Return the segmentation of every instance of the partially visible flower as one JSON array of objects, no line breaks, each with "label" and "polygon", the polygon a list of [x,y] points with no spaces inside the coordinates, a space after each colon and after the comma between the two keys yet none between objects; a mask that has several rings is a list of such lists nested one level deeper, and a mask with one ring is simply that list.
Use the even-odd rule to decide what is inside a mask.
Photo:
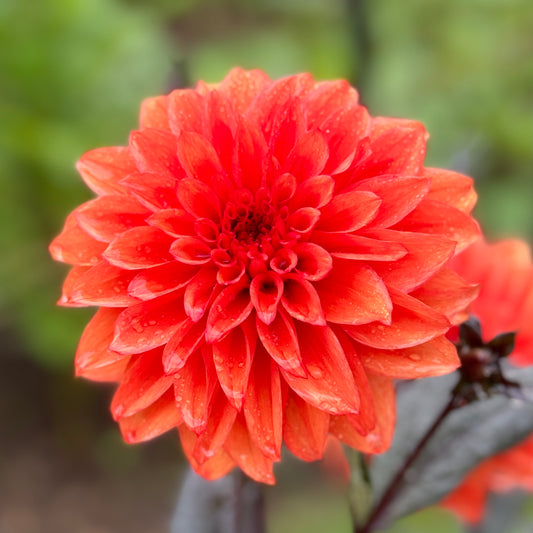
[{"label": "partially visible flower", "polygon": [[[526,243],[516,240],[504,240],[492,245],[480,240],[451,261],[451,267],[469,281],[480,284],[480,295],[471,305],[471,312],[479,321],[481,336],[488,353],[498,356],[491,347],[497,338],[505,339],[505,334],[515,332],[514,347],[508,358],[516,365],[533,364],[533,266],[529,247]],[[466,522],[477,523],[482,519],[486,505],[487,498],[490,492],[503,492],[516,488],[533,490],[533,435],[516,446],[482,462],[468,474],[461,484],[441,502],[443,506],[453,511]]]},{"label": "partially visible flower", "polygon": [[509,450],[496,455],[484,461],[468,474],[459,486],[440,503],[455,513],[465,522],[475,524],[481,521],[485,512],[488,497],[491,492],[498,493],[503,493],[518,489],[533,491],[533,434],[518,445]]},{"label": "partially visible flower", "polygon": [[371,117],[346,81],[316,82],[306,73],[272,82],[263,72],[234,69],[219,85],[198,84],[197,88],[148,99],[142,104],[139,130],[132,132],[128,147],[101,148],[84,154],[77,169],[98,197],[75,209],[50,248],[55,259],[75,265],[65,282],[61,304],[101,306],[82,336],[76,356],[77,375],[120,383],[110,406],[127,442],[140,442],[177,426],[185,452],[194,469],[207,478],[220,477],[236,464],[255,480],[273,483],[272,464],[280,459],[282,439],[295,455],[309,461],[321,458],[328,432],[365,453],[383,452],[389,445],[395,421],[393,379],[431,376],[451,372],[459,363],[454,346],[444,337],[451,323],[459,323],[476,290],[444,265],[478,236],[478,225],[469,215],[476,199],[471,179],[453,172],[423,167],[427,134],[422,124],[414,121]]}]

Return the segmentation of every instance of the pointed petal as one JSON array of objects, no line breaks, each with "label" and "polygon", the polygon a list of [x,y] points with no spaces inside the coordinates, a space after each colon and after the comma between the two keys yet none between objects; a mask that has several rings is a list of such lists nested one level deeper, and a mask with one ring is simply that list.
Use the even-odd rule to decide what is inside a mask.
[{"label": "pointed petal", "polygon": [[150,440],[180,425],[182,421],[181,416],[175,404],[173,391],[170,389],[157,400],[146,408],[141,410],[130,416],[120,418],[118,422],[123,437],[126,442],[131,444],[138,443]]},{"label": "pointed petal", "polygon": [[128,294],[128,286],[130,282],[135,275],[135,271],[128,271],[108,264],[102,261],[89,269],[77,278],[76,282],[70,287],[70,291],[67,297],[69,301],[80,303],[84,305],[99,305],[109,307],[125,307],[139,302],[135,298]]},{"label": "pointed petal", "polygon": [[184,306],[186,314],[194,321],[200,320],[207,309],[209,303],[217,290],[216,274],[216,270],[212,265],[208,265],[201,268],[187,286],[184,295]]},{"label": "pointed petal", "polygon": [[361,343],[374,348],[389,349],[409,348],[430,340],[447,332],[451,325],[444,315],[438,313],[418,300],[397,290],[389,288],[389,292],[393,304],[392,319],[390,326],[375,322],[369,324],[344,327],[345,331],[355,340]]},{"label": "pointed petal", "polygon": [[113,265],[126,269],[134,270],[157,266],[168,262],[173,261],[173,256],[168,252],[173,239],[157,228],[149,226],[140,226],[124,232],[116,237],[109,245],[103,254],[104,258]]},{"label": "pointed petal", "polygon": [[225,335],[244,321],[250,314],[253,308],[253,305],[250,299],[250,290],[247,285],[238,284],[231,285],[223,289],[213,302],[210,308],[207,320],[206,331],[206,341],[210,343],[217,342]]},{"label": "pointed petal", "polygon": [[319,295],[322,307],[327,321],[336,323],[357,325],[377,321],[390,324],[392,308],[392,303],[385,285],[382,280],[371,267],[361,263],[340,259],[335,259],[332,272],[324,279],[315,283],[315,287]]},{"label": "pointed petal", "polygon": [[365,436],[357,432],[350,420],[350,416],[331,416],[329,432],[350,446],[364,453],[376,454],[385,452],[390,446],[393,434],[395,421],[395,396],[393,382],[390,378],[369,374],[368,377],[372,392],[373,400],[377,416],[377,424],[376,428]]},{"label": "pointed petal", "polygon": [[281,368],[296,376],[305,377],[307,373],[302,364],[297,335],[293,320],[286,312],[280,309],[273,322],[268,325],[257,319],[256,324],[258,335],[265,349]]},{"label": "pointed petal", "polygon": [[443,266],[454,253],[456,245],[453,241],[441,236],[383,229],[365,231],[365,236],[390,242],[396,242],[404,246],[408,253],[402,258],[391,264],[372,261],[371,265],[388,287],[392,286],[402,291],[408,292],[420,286],[443,267]]},{"label": "pointed petal", "polygon": [[180,371],[174,375],[174,389],[176,405],[180,412],[186,426],[197,434],[202,432],[206,429],[212,399],[218,383],[212,362],[208,358],[204,361],[203,352],[198,349],[192,356],[188,358],[186,363]]},{"label": "pointed petal", "polygon": [[52,257],[58,261],[75,265],[86,266],[91,266],[100,262],[102,254],[106,248],[106,244],[97,241],[91,237],[79,227],[74,215],[72,212],[67,218],[62,232],[53,240],[49,247],[49,251]]},{"label": "pointed petal", "polygon": [[442,335],[428,342],[410,348],[394,350],[375,349],[364,345],[358,345],[357,352],[365,367],[374,373],[398,379],[415,379],[446,374],[451,372],[460,366],[460,362],[455,346]]},{"label": "pointed petal", "polygon": [[169,235],[173,237],[191,236],[195,235],[195,219],[188,213],[182,209],[171,208],[173,209],[164,209],[156,211],[147,221],[151,226],[159,228]]},{"label": "pointed petal", "polygon": [[315,231],[312,237],[314,243],[323,247],[333,257],[361,261],[395,261],[407,255],[407,249],[399,242],[388,241],[366,237],[359,235],[340,233],[331,233]]},{"label": "pointed petal", "polygon": [[124,192],[124,188],[119,182],[130,173],[138,171],[130,151],[128,147],[107,147],[92,150],[85,153],[76,164],[76,168],[87,185],[98,195],[113,194]]},{"label": "pointed petal", "polygon": [[309,178],[298,185],[295,195],[291,200],[290,205],[291,211],[304,207],[320,208],[330,202],[333,196],[335,181],[330,175],[320,175]]},{"label": "pointed petal", "polygon": [[228,96],[228,97],[233,104],[236,112],[240,114],[246,111],[252,101],[263,88],[271,82],[268,76],[260,70],[253,70],[245,71],[239,68],[233,68],[220,84],[218,88],[220,92]]},{"label": "pointed petal", "polygon": [[177,190],[177,194],[181,204],[186,211],[191,214],[194,219],[201,218],[206,218],[217,222],[220,218],[220,206],[215,192],[205,183],[199,179],[194,179],[188,178],[180,181]]},{"label": "pointed petal", "polygon": [[443,235],[457,243],[457,251],[461,251],[480,237],[480,229],[478,223],[468,215],[457,209],[439,201],[426,198],[408,215],[397,225],[398,229],[406,231],[422,232],[432,234]]},{"label": "pointed petal", "polygon": [[378,227],[383,228],[391,226],[400,221],[420,203],[429,190],[430,186],[430,179],[416,176],[392,175],[385,175],[372,178],[358,182],[351,187],[350,190],[368,191],[377,195],[382,201],[376,216],[368,225],[368,227]]},{"label": "pointed petal", "polygon": [[139,120],[141,129],[146,128],[151,128],[169,131],[170,130],[168,112],[168,98],[167,94],[162,96],[159,96],[147,98],[142,102],[140,112],[140,120]]},{"label": "pointed petal", "polygon": [[199,463],[194,456],[194,452],[198,437],[183,424],[178,427],[182,447],[187,458],[192,467],[199,475],[208,480],[215,480],[227,474],[236,464],[224,449],[220,449],[210,458]]},{"label": "pointed petal", "polygon": [[275,460],[280,460],[282,435],[282,399],[280,377],[277,366],[263,349],[258,349],[255,354],[246,392],[243,410],[249,433],[252,440],[265,456]]},{"label": "pointed petal", "polygon": [[129,175],[120,182],[128,191],[128,192],[136,197],[140,203],[149,209],[156,212],[161,209],[174,208],[179,207],[179,202],[176,194],[177,180],[172,176],[163,173],[159,174],[155,173],[141,173],[137,172]]},{"label": "pointed petal", "polygon": [[144,225],[146,217],[151,213],[147,208],[143,206],[134,198],[130,196],[109,194],[95,199],[88,202],[77,208],[74,212],[78,224],[82,230],[98,241],[109,242],[121,233],[134,227]]},{"label": "pointed petal", "polygon": [[330,203],[322,208],[320,219],[316,227],[318,230],[330,232],[350,232],[361,228],[369,223],[376,215],[381,204],[380,198],[372,192],[360,191],[354,191],[334,196]]},{"label": "pointed petal", "polygon": [[312,406],[293,392],[289,391],[287,403],[284,414],[283,429],[283,435],[284,441],[293,454],[305,461],[314,461],[322,458],[327,435],[330,415],[327,413]]},{"label": "pointed petal", "polygon": [[188,237],[186,236],[177,238],[172,244],[170,248],[170,252],[175,259],[182,263],[190,265],[200,265],[212,262],[211,261],[211,247],[203,240],[196,237]]},{"label": "pointed petal", "polygon": [[279,302],[283,292],[283,282],[277,273],[270,271],[255,276],[250,285],[250,298],[252,303],[256,310],[258,318],[266,324],[270,324],[275,318]]},{"label": "pointed petal", "polygon": [[130,361],[130,357],[127,356],[105,365],[103,364],[99,366],[88,366],[82,371],[84,372],[77,375],[89,380],[99,382],[119,382],[122,380]]},{"label": "pointed petal", "polygon": [[204,129],[204,100],[198,92],[192,89],[178,89],[171,92],[168,96],[168,111],[170,127],[173,133],[177,136],[183,131],[203,133]]},{"label": "pointed petal", "polygon": [[474,189],[472,178],[463,175],[449,170],[430,168],[424,168],[421,175],[431,180],[431,188],[428,195],[428,199],[439,201],[447,204],[458,209],[466,214],[470,214],[477,200],[477,195]]},{"label": "pointed petal", "polygon": [[468,318],[468,307],[477,297],[479,293],[479,285],[468,284],[457,274],[448,268],[444,268],[427,281],[410,295],[421,301],[438,312],[443,314],[449,319],[451,323],[456,325],[464,321]]},{"label": "pointed petal", "polygon": [[162,131],[162,130],[146,128],[140,131],[134,131],[130,134],[129,145],[130,150],[139,171],[166,175],[170,177],[179,177],[183,175],[183,171],[178,161],[176,150],[177,141],[175,136],[169,132]]},{"label": "pointed petal", "polygon": [[225,446],[225,450],[243,471],[249,476],[256,481],[273,485],[275,481],[273,473],[273,460],[265,457],[259,448],[252,441],[244,420],[243,415],[239,415],[236,420],[228,437]]},{"label": "pointed petal", "polygon": [[236,327],[229,332],[223,339],[213,344],[213,359],[221,387],[231,404],[239,411],[242,409],[243,402],[248,383],[252,362],[254,355],[256,341],[250,333],[250,328],[244,329],[241,327]]},{"label": "pointed petal", "polygon": [[285,309],[293,318],[316,325],[324,325],[325,321],[324,314],[320,302],[320,298],[313,285],[309,282],[296,275],[289,274],[284,277],[284,291],[280,301]]},{"label": "pointed petal", "polygon": [[181,323],[165,346],[162,360],[166,375],[180,371],[194,352],[199,346],[204,337],[205,327],[204,321],[194,323],[189,317]]},{"label": "pointed petal", "polygon": [[61,296],[57,303],[57,305],[68,307],[83,307],[87,305],[73,299],[76,295],[74,291],[79,279],[83,278],[84,274],[92,267],[86,266],[74,266],[68,273],[63,283]]},{"label": "pointed petal", "polygon": [[323,124],[331,115],[335,110],[353,106],[357,104],[358,100],[358,93],[346,80],[335,80],[333,81],[324,81],[315,84],[312,90],[308,92],[304,98],[305,106],[310,126],[317,127]]},{"label": "pointed petal", "polygon": [[311,326],[304,323],[300,323],[296,325],[303,363],[308,372],[308,377],[297,377],[283,370],[282,375],[291,388],[301,397],[312,405],[326,412],[337,414],[344,414],[358,411],[360,403],[359,395],[343,350],[337,338],[328,326],[323,327]]},{"label": "pointed petal", "polygon": [[125,416],[130,416],[151,405],[163,395],[172,385],[173,378],[164,375],[161,360],[161,350],[154,350],[132,358],[119,387],[113,397],[111,404],[111,411],[115,421]]},{"label": "pointed petal", "polygon": [[110,348],[124,354],[134,354],[143,352],[162,345],[168,342],[180,324],[187,318],[184,311],[182,298],[170,294],[129,307],[122,311],[116,322],[115,336]]},{"label": "pointed petal", "polygon": [[322,134],[317,130],[312,130],[305,133],[297,139],[293,148],[289,154],[284,168],[293,175],[300,181],[304,181],[311,177],[316,176],[322,171],[328,159],[329,155],[328,146]]},{"label": "pointed petal", "polygon": [[235,421],[238,411],[228,402],[227,398],[219,387],[213,398],[211,411],[207,421],[207,425],[204,431],[198,436],[194,452],[196,460],[201,463],[213,456],[224,445],[227,438]]},{"label": "pointed petal", "polygon": [[95,314],[89,322],[81,336],[76,352],[75,359],[75,367],[76,375],[86,377],[86,372],[92,369],[102,367],[121,360],[130,358],[109,350],[109,346],[113,338],[116,321],[122,310],[118,309],[101,308]]},{"label": "pointed petal", "polygon": [[186,265],[177,261],[172,261],[156,267],[146,269],[138,273],[134,271],[134,277],[129,284],[128,289],[129,294],[133,297],[142,300],[150,300],[181,288],[188,284],[198,271],[198,266]]},{"label": "pointed petal", "polygon": [[359,179],[393,173],[418,175],[422,168],[426,150],[426,143],[428,135],[422,123],[409,120],[378,117],[372,120],[370,139],[371,154],[357,172]]}]

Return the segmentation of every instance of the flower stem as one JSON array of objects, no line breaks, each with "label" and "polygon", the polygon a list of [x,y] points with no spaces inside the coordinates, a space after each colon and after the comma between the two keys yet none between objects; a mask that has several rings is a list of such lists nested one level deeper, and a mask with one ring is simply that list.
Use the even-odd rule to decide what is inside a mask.
[{"label": "flower stem", "polygon": [[459,407],[461,403],[458,399],[458,395],[454,392],[448,403],[441,412],[408,457],[400,469],[391,481],[387,489],[381,498],[379,502],[364,525],[360,527],[354,526],[354,533],[371,533],[378,526],[386,511],[393,502],[395,497],[402,485],[405,476],[408,471],[439,427],[442,423],[452,411]]}]

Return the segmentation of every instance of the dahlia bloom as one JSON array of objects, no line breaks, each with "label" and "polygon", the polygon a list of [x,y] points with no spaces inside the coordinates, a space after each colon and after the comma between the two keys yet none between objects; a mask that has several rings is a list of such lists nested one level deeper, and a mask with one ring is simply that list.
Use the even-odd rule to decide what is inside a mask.
[{"label": "dahlia bloom", "polygon": [[444,266],[451,257],[478,237],[478,225],[469,215],[476,198],[470,179],[457,173],[423,167],[427,134],[422,124],[414,121],[371,117],[347,82],[316,82],[306,73],[272,82],[263,72],[233,69],[219,85],[203,84],[143,101],[139,129],[131,133],[128,146],[96,149],[83,155],[76,168],[97,197],[74,210],[50,248],[53,258],[74,265],[64,284],[61,305],[100,307],[83,333],[76,355],[76,374],[90,379],[119,382],[110,408],[127,442],[141,442],[177,426],[187,458],[197,472],[210,479],[222,476],[236,465],[256,480],[273,484],[272,464],[279,460],[282,440],[296,456],[308,461],[321,458],[328,432],[365,453],[382,452],[389,446],[395,419],[393,379],[432,376],[453,371],[459,364],[454,346],[444,337],[451,324],[460,321],[477,290]]},{"label": "dahlia bloom", "polygon": [[[528,244],[517,240],[504,240],[492,245],[480,240],[453,259],[450,266],[467,280],[480,284],[479,297],[471,304],[471,313],[479,319],[483,341],[487,342],[502,333],[516,332],[514,351],[509,356],[509,360],[516,365],[533,365],[533,265]],[[475,523],[482,519],[490,491],[504,492],[517,488],[533,491],[533,434],[519,444],[482,462],[470,472],[459,486],[442,501],[442,505],[451,510],[466,522]]]}]

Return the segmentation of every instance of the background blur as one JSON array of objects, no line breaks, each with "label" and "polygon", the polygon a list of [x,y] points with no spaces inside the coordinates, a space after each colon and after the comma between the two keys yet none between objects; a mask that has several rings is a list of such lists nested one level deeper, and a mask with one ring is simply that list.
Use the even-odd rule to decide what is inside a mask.
[{"label": "background blur", "polygon": [[[107,412],[111,389],[72,378],[72,360],[78,338],[92,311],[55,308],[66,268],[51,261],[46,247],[72,208],[91,197],[74,170],[74,162],[86,149],[127,143],[128,132],[135,128],[141,99],[201,80],[219,81],[233,65],[262,68],[273,77],[307,70],[319,79],[346,77],[360,89],[363,101],[374,115],[402,116],[422,120],[431,134],[427,164],[463,171],[476,179],[480,199],[476,213],[490,236],[517,235],[530,239],[533,235],[533,3],[529,0],[45,0],[1,0],[0,11],[0,533],[78,533],[165,532],[178,490],[182,457],[174,434],[137,448],[124,445]],[[279,485],[269,491],[270,532],[349,532],[347,506],[337,490],[313,467],[290,462],[278,470]],[[396,526],[394,532],[427,532],[458,532],[456,521],[442,511],[427,511]]]}]

